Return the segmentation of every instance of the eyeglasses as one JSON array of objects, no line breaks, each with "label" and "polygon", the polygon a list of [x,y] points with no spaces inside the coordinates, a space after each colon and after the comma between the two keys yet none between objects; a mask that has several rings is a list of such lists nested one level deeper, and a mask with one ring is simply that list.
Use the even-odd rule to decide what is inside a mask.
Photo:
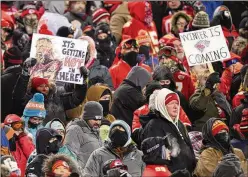
[{"label": "eyeglasses", "polygon": [[159,59],[163,59],[165,56],[167,58],[172,56],[176,54],[176,50],[174,48],[167,46],[162,48],[161,48],[158,53],[158,55]]},{"label": "eyeglasses", "polygon": [[135,49],[139,49],[139,46],[136,40],[135,39],[131,39],[125,42],[124,43],[122,47],[124,49],[129,49],[134,48]]}]

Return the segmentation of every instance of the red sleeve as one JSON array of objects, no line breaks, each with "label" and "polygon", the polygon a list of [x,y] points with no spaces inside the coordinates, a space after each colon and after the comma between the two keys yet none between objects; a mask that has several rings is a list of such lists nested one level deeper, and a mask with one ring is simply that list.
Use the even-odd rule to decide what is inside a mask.
[{"label": "red sleeve", "polygon": [[18,138],[19,138],[19,141],[18,142],[23,152],[27,159],[28,159],[30,155],[35,149],[35,147],[31,139],[24,133],[20,134]]},{"label": "red sleeve", "polygon": [[221,79],[221,83],[219,85],[219,91],[223,93],[227,98],[231,98],[229,96],[231,84],[232,82],[232,72],[230,70],[226,69],[225,70],[222,74]]},{"label": "red sleeve", "polygon": [[180,121],[186,126],[190,126],[191,128],[192,125],[186,114],[182,108],[183,107],[180,107],[180,111],[179,116]]},{"label": "red sleeve", "polygon": [[236,94],[233,99],[232,101],[232,105],[233,109],[240,105],[241,103],[241,99],[244,99],[245,98],[243,94]]},{"label": "red sleeve", "polygon": [[132,128],[132,132],[136,129],[142,128],[141,127],[141,126],[139,118],[139,110],[136,110],[134,113],[133,117]]}]

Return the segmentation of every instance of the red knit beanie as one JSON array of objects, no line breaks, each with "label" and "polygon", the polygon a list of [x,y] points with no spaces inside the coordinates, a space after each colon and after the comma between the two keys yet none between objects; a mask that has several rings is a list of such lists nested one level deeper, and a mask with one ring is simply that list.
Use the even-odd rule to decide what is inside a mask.
[{"label": "red knit beanie", "polygon": [[178,103],[179,101],[178,97],[176,93],[172,93],[168,94],[165,98],[165,105],[166,105],[172,101],[176,100]]},{"label": "red knit beanie", "polygon": [[68,163],[62,160],[59,160],[55,162],[52,167],[52,171],[54,174],[54,172],[58,167],[62,166],[68,170],[69,171],[71,171],[69,166]]},{"label": "red knit beanie", "polygon": [[44,84],[48,85],[48,79],[36,77],[33,77],[31,81],[32,85],[32,88],[36,88],[35,89],[41,85]]},{"label": "red knit beanie", "polygon": [[219,120],[216,120],[213,124],[212,128],[212,132],[213,136],[214,136],[220,132],[222,130],[230,131],[229,130],[229,129],[225,123]]},{"label": "red knit beanie", "polygon": [[103,8],[100,8],[96,10],[92,15],[92,20],[94,24],[96,24],[101,20],[107,18],[105,19],[110,19],[110,15],[108,11],[107,10]]}]

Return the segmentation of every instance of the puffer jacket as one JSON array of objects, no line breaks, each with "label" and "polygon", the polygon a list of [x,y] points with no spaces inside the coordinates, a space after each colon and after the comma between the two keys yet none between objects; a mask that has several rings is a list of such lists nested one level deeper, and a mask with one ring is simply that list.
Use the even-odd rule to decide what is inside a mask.
[{"label": "puffer jacket", "polygon": [[14,157],[17,163],[17,164],[21,171],[21,177],[24,177],[25,173],[26,165],[28,159],[30,155],[33,151],[35,148],[35,147],[32,141],[25,133],[21,133],[16,139],[16,151],[11,151],[12,156]]},{"label": "puffer jacket", "polygon": [[[104,146],[94,151],[90,156],[84,169],[84,173],[83,176],[86,177],[104,177],[103,172],[103,166],[105,162],[111,159],[120,159],[120,157],[112,150],[111,149],[111,143],[107,141],[105,141]],[[130,144],[127,151],[124,155],[123,159],[121,159],[124,164],[128,166],[128,172],[134,177],[141,177],[144,168],[144,164],[142,160],[142,152],[137,149],[134,145]]]},{"label": "puffer jacket", "polygon": [[73,152],[77,155],[77,159],[81,167],[84,168],[85,165],[92,152],[102,146],[102,142],[98,132],[93,131],[84,120],[76,120],[75,118],[75,120],[68,124],[66,129],[67,133],[65,139],[65,144],[68,148],[69,150]]},{"label": "puffer jacket", "polygon": [[[46,111],[47,112],[46,117],[43,122],[43,125],[55,118],[59,118],[65,125],[67,123],[66,118],[65,111],[76,107],[83,101],[86,95],[87,86],[86,84],[80,85],[76,85],[76,87],[69,92],[67,94],[65,90],[62,86],[57,87],[53,84],[50,83],[50,90],[48,96],[44,96],[44,103]],[[14,105],[13,110],[17,115],[22,116],[23,111],[28,101],[32,98],[35,93],[31,87],[31,83],[29,81],[30,76],[25,76],[21,74],[18,79],[16,83],[16,85],[13,92],[13,103]],[[72,84],[67,84],[70,85]]]}]

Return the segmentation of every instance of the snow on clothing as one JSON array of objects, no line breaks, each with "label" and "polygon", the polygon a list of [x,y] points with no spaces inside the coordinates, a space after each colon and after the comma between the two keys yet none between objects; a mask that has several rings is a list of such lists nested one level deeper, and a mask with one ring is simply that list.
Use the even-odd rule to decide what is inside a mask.
[{"label": "snow on clothing", "polygon": [[159,47],[157,32],[155,24],[152,20],[152,17],[151,6],[150,2],[128,2],[128,7],[130,14],[133,18],[123,26],[122,35],[123,39],[125,35],[130,36],[130,37],[135,39],[137,36],[147,34],[151,39],[152,43],[151,43],[153,50],[153,54],[157,53],[159,49],[158,47]]},{"label": "snow on clothing", "polygon": [[[112,66],[109,70],[112,80],[114,89],[117,89],[121,84],[131,70],[132,69],[130,65],[121,59],[121,60],[118,61],[117,64],[113,65]],[[152,71],[150,67],[149,66],[142,63],[140,63],[137,65],[145,69],[149,72],[151,73]]]},{"label": "snow on clothing", "polygon": [[[232,110],[230,105],[223,94],[222,92],[216,91],[208,96],[205,96],[204,92],[205,86],[201,88],[197,89],[195,93],[191,96],[190,100],[189,100],[191,108],[194,110],[200,111],[204,111],[204,115],[201,116],[201,117],[194,121],[193,126],[194,127],[192,127],[194,131],[202,131],[202,128],[205,123],[212,117],[220,118],[224,118],[224,120],[227,124],[228,126]],[[221,116],[222,112],[225,116],[223,117]]]},{"label": "snow on clothing", "polygon": [[86,121],[81,119],[77,120],[76,119],[67,125],[67,133],[65,139],[65,144],[68,148],[70,151],[74,152],[77,156],[77,160],[83,169],[85,165],[92,152],[102,146],[102,142],[99,135],[99,132],[96,132],[90,128]]},{"label": "snow on clothing", "polygon": [[21,177],[24,177],[25,173],[26,165],[28,159],[30,155],[33,151],[35,148],[35,147],[31,139],[25,133],[21,133],[18,137],[17,135],[15,139],[16,145],[16,149],[15,151],[11,151],[12,156],[14,157],[17,163],[17,164],[21,171]]},{"label": "snow on clothing", "polygon": [[129,73],[126,78],[118,89],[114,92],[113,102],[110,113],[117,119],[123,120],[131,127],[132,127],[132,123],[133,115],[134,111],[140,107],[145,104],[145,99],[142,93],[142,90],[151,79],[151,77],[150,73],[141,67],[135,65]]},{"label": "snow on clothing", "polygon": [[63,26],[70,27],[71,25],[66,17],[63,15],[65,10],[65,5],[64,1],[44,1],[44,7],[46,11],[45,12],[40,19],[38,23],[37,31],[41,30],[40,29],[43,24],[47,25],[49,31],[51,31],[55,36],[59,28]]},{"label": "snow on clothing", "polygon": [[[47,115],[43,122],[43,125],[50,121],[54,118],[58,118],[65,124],[66,124],[66,120],[65,111],[76,107],[84,100],[86,93],[87,86],[86,84],[80,85],[76,85],[74,89],[67,93],[65,93],[65,91],[64,87],[56,87],[54,84],[50,83],[49,88],[50,88],[49,93],[45,98],[44,105],[45,103],[45,108],[47,112]],[[14,104],[15,102],[15,108],[14,112],[18,115],[22,115],[22,113],[24,106],[27,102],[33,95],[36,91],[32,89],[31,84],[28,84],[29,80],[29,76],[20,75],[20,76],[17,81],[13,94]],[[70,84],[66,84],[67,86],[72,85]]]},{"label": "snow on clothing", "polygon": [[131,17],[128,8],[128,2],[121,2],[121,4],[115,5],[113,5],[117,7],[112,7],[116,9],[111,9],[110,12],[111,16],[110,21],[110,28],[112,32],[112,33],[115,37],[117,45],[118,44],[121,42],[122,36],[122,28],[126,22],[130,21],[131,19]]},{"label": "snow on clothing", "polygon": [[[48,122],[45,126],[47,128],[52,128],[56,130],[61,129],[59,130],[64,130],[65,132],[65,136],[66,134],[66,130],[65,126],[62,121],[59,120],[61,119],[56,118],[54,119],[53,120]],[[67,146],[65,145],[63,145],[64,139],[61,141],[63,141],[62,143],[62,147],[60,147],[59,152],[57,153],[62,154],[69,156],[75,160],[77,159],[76,156],[76,154],[69,150]],[[56,126],[58,127],[55,127]]]},{"label": "snow on clothing", "polygon": [[215,118],[211,118],[204,126],[202,130],[203,136],[203,143],[204,147],[203,148],[195,169],[194,173],[196,176],[201,177],[212,176],[215,169],[220,161],[224,155],[231,153],[232,153],[236,154],[239,158],[241,163],[242,170],[243,169],[245,174],[247,174],[247,165],[248,165],[244,155],[241,150],[234,148],[230,147],[229,149],[224,148],[215,138],[213,135],[212,130],[213,125],[216,120],[219,120]]},{"label": "snow on clothing", "polygon": [[[103,167],[105,162],[111,159],[120,159],[120,156],[116,154],[113,150],[109,141],[105,141],[104,146],[94,151],[93,152],[90,156],[84,169],[84,177],[96,177],[96,176],[100,177],[104,177],[103,172]],[[130,176],[142,176],[142,172],[144,168],[144,164],[142,160],[142,152],[137,149],[134,145],[130,144],[127,148],[126,152],[124,152],[124,157],[121,159],[125,166],[126,164],[128,168],[128,172],[132,175]]]},{"label": "snow on clothing", "polygon": [[15,65],[17,66],[12,66],[6,69],[2,72],[1,79],[2,86],[1,88],[3,95],[2,93],[1,102],[5,104],[2,104],[1,107],[1,122],[3,122],[5,118],[8,114],[13,113],[12,108],[13,103],[12,98],[12,93],[17,80],[19,75],[20,75],[22,69],[20,65]]},{"label": "snow on clothing", "polygon": [[178,109],[178,114],[175,120],[173,121],[171,117],[169,115],[165,105],[165,98],[168,94],[175,93],[167,89],[163,89],[158,91],[158,95],[156,96],[154,104],[155,104],[155,110],[159,112],[161,114],[160,115],[152,113],[148,116],[151,116],[151,120],[148,123],[144,128],[142,132],[142,140],[147,139],[145,138],[160,136],[158,137],[163,137],[169,134],[176,138],[180,147],[181,151],[177,157],[171,159],[172,163],[172,165],[168,165],[169,171],[173,172],[179,169],[184,169],[185,167],[188,171],[192,172],[194,169],[196,161],[195,162],[195,157],[193,149],[186,129],[179,119],[179,111]]},{"label": "snow on clothing", "polygon": [[47,174],[52,174],[54,163],[61,160],[62,161],[66,162],[68,165],[71,173],[75,173],[79,175],[80,175],[80,171],[81,171],[77,163],[70,158],[70,156],[68,156],[61,154],[56,154],[51,156],[44,162],[42,170],[44,174],[49,175]]}]

